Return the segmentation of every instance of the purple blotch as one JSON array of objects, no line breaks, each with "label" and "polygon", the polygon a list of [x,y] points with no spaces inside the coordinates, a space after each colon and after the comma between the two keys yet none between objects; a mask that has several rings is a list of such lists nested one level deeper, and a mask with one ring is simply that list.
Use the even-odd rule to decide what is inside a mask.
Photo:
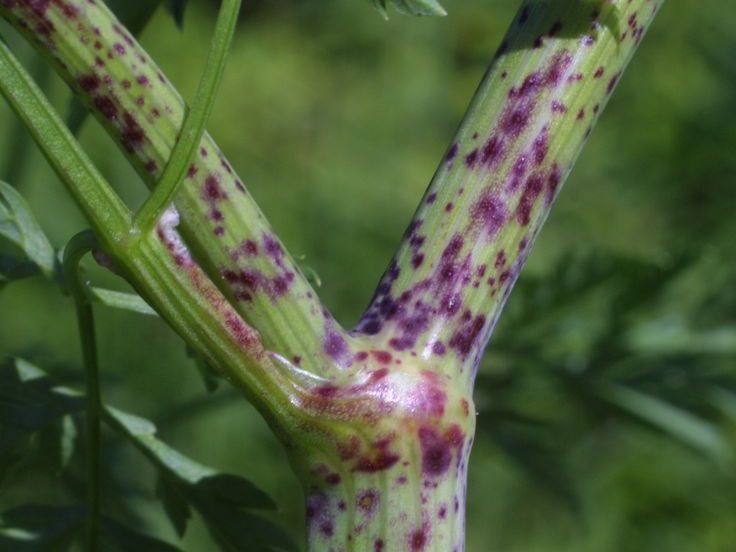
[{"label": "purple blotch", "polygon": [[543,189],[544,183],[542,177],[538,175],[532,175],[527,180],[518,205],[516,216],[519,223],[523,226],[529,225],[531,214],[532,209],[537,198]]},{"label": "purple blotch", "polygon": [[487,236],[491,237],[495,235],[503,225],[507,216],[505,204],[501,199],[495,196],[491,188],[486,188],[480,198],[474,205],[471,211],[472,222],[483,228]]},{"label": "purple blotch", "polygon": [[475,149],[474,149],[469,153],[465,156],[465,163],[469,168],[473,168],[475,165],[477,161],[478,156],[478,152],[477,148]]},{"label": "purple blotch", "polygon": [[464,324],[454,333],[449,342],[449,346],[456,351],[461,358],[466,358],[474,346],[485,324],[486,320],[485,315],[478,315],[473,319],[468,321]]},{"label": "purple blotch", "polygon": [[459,145],[455,142],[450,148],[448,151],[446,158],[447,162],[450,162],[456,157],[459,150]]}]

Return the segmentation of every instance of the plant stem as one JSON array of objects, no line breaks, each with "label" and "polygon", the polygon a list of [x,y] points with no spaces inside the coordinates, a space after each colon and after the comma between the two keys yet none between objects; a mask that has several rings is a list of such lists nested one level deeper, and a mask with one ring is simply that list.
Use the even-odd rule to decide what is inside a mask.
[{"label": "plant stem", "polygon": [[[187,224],[192,253],[179,238],[177,210],[167,211],[152,233],[131,244],[110,235],[104,236],[131,282],[190,344],[202,352],[254,401],[284,440],[307,494],[309,549],[444,551],[463,549],[466,473],[475,427],[472,387],[477,364],[496,320],[563,181],[660,4],[652,0],[528,0],[517,15],[368,310],[350,342],[321,306],[237,179],[207,135],[176,202]],[[150,181],[168,157],[183,117],[183,105],[171,86],[107,10],[95,1],[67,0],[39,5],[30,1],[0,0],[0,13],[31,34],[119,140],[139,170],[148,168]],[[96,205],[79,188],[74,175],[95,175],[86,156],[66,167],[59,158],[68,146],[57,123],[45,135],[33,113],[25,121],[97,228],[107,195]],[[197,253],[210,274],[223,275],[227,297],[263,332],[263,341],[239,316],[194,260]],[[21,114],[28,106],[27,94],[14,95],[2,71],[3,92]],[[306,372],[297,371],[290,361],[301,354]],[[123,208],[120,225],[128,232],[131,218]],[[93,194],[107,189],[94,178],[90,179]],[[16,65],[4,63],[0,54],[0,68],[20,72]]]},{"label": "plant stem", "polygon": [[65,248],[63,264],[65,281],[74,299],[81,345],[86,389],[86,424],[88,512],[86,522],[86,549],[91,552],[98,550],[99,540],[99,528],[101,513],[100,442],[101,401],[99,383],[99,376],[93,309],[88,297],[85,284],[81,281],[79,271],[79,262],[84,255],[92,250],[97,242],[92,231],[83,231],[72,238]]},{"label": "plant stem", "polygon": [[[348,349],[349,338],[323,306],[293,259],[276,236],[255,202],[209,135],[205,133],[175,201],[181,217],[181,232],[201,265],[248,323],[258,330],[266,347],[297,367],[313,374],[326,375],[338,373],[350,363],[350,356],[342,353]],[[100,0],[69,0],[39,3],[26,0],[0,1],[0,14],[23,33],[55,67],[116,141],[146,183],[152,187],[167,163],[181,130],[185,109],[184,102],[154,62]]]},{"label": "plant stem", "polygon": [[471,390],[476,368],[496,321],[562,185],[628,63],[662,2],[649,0],[605,1],[525,1],[513,22],[408,229],[402,242],[357,330],[372,336],[391,350],[411,352],[437,364],[444,373],[462,379]]},{"label": "plant stem", "polygon": [[130,213],[76,142],[41,92],[4,44],[0,40],[0,92],[23,121],[42,151],[92,224],[101,247],[113,258],[117,268],[136,289],[182,337],[193,348],[198,351],[234,385],[250,399],[277,431],[282,432],[289,419],[295,415],[293,408],[293,381],[297,377],[289,365],[275,364],[265,349],[258,333],[245,323],[196,263],[177,232],[178,214],[172,207],[155,227],[157,231],[130,241],[131,219]]},{"label": "plant stem", "polygon": [[213,109],[215,96],[223,75],[228,51],[233,37],[241,4],[241,0],[223,0],[216,25],[211,49],[191,108],[185,117],[179,137],[173,149],[169,160],[162,174],[149,197],[139,210],[134,219],[134,231],[145,233],[151,230],[157,223],[166,208],[170,205],[183,181],[196,153],[205,131],[205,126]]},{"label": "plant stem", "polygon": [[108,184],[91,163],[77,142],[71,135],[41,92],[4,43],[0,39],[0,92],[23,122],[55,171],[69,185],[69,191],[82,208],[85,215],[104,244],[109,246],[126,239],[130,226],[130,212]]}]

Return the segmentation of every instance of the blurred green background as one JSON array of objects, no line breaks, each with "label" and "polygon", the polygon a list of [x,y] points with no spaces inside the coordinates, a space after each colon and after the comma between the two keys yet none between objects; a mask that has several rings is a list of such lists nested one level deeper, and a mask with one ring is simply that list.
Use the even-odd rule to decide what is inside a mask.
[{"label": "blurred green background", "polygon": [[[481,366],[478,384],[479,431],[469,469],[468,551],[736,551],[736,234],[736,41],[733,2],[667,2],[596,129],[542,233]],[[345,325],[354,324],[372,292],[519,2],[515,0],[447,0],[448,18],[432,19],[394,15],[386,22],[363,0],[263,0],[247,2],[209,129],[292,252],[322,277],[322,298]],[[303,512],[300,491],[278,443],[252,408],[223,385],[209,396],[181,341],[160,320],[98,308],[99,338],[107,402],[157,421],[162,438],[196,460],[253,479],[276,498],[281,508],[273,517],[301,541]],[[53,284],[32,278],[0,288],[0,356],[22,355],[71,385],[80,386],[79,352],[72,304]],[[29,143],[5,103],[0,103],[0,177],[12,183],[29,202],[57,248],[86,225],[37,150]],[[217,4],[192,0],[181,32],[162,10],[152,21],[140,39],[185,97],[192,98],[209,45]],[[139,526],[175,543],[175,536],[155,499],[151,472],[135,452],[111,438],[104,453],[109,472],[105,492],[127,503]],[[81,142],[127,201],[136,205],[146,195],[142,184],[95,122],[86,123]],[[0,489],[0,509],[29,500],[64,501],[57,474],[29,467]],[[38,77],[59,109],[65,112],[70,93],[5,26],[2,32]],[[213,545],[197,520],[184,540],[184,550],[211,550]],[[102,271],[91,269],[95,282],[120,285]]]}]

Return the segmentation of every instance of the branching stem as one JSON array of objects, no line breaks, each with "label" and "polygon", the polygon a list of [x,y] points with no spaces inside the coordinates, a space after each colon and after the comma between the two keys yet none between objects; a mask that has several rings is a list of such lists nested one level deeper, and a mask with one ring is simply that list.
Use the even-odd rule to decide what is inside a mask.
[{"label": "branching stem", "polygon": [[166,166],[149,197],[139,210],[134,219],[133,232],[148,233],[157,223],[165,209],[170,205],[184,180],[188,169],[194,158],[205,131],[205,127],[213,108],[217,90],[221,81],[226,63],[227,53],[233,37],[242,0],[223,0],[219,13],[212,44],[205,68],[201,77],[195,98],[184,120],[179,136]]}]

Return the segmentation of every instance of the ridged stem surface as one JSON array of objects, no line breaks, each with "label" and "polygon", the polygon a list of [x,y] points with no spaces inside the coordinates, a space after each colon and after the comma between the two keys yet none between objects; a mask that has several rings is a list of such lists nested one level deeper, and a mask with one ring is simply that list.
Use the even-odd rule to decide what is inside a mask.
[{"label": "ridged stem surface", "polygon": [[378,288],[375,296],[356,329],[358,334],[369,335],[390,350],[406,352],[437,364],[448,376],[464,380],[467,390],[472,388],[476,367],[499,315],[561,187],[662,1],[648,0],[535,0],[524,2],[490,66],[457,133]]},{"label": "ridged stem surface", "polygon": [[[194,255],[245,320],[259,331],[266,347],[300,368],[313,373],[329,373],[339,370],[344,358],[327,353],[346,346],[347,337],[319,300],[294,260],[287,252],[242,182],[210,136],[206,133],[175,202],[181,219],[181,230]],[[117,143],[145,182],[152,187],[163,171],[182,126],[186,107],[182,98],[150,57],[100,0],[0,0],[0,14],[29,37],[43,55],[51,59],[62,77],[70,84]]]},{"label": "ridged stem surface", "polygon": [[[517,14],[369,306],[354,333],[346,336],[322,306],[211,139],[206,136],[177,202],[189,248],[179,239],[177,211],[168,211],[149,238],[140,242],[133,254],[122,250],[127,276],[191,344],[206,352],[261,409],[284,440],[307,496],[308,546],[311,551],[459,551],[463,549],[466,470],[475,428],[472,388],[477,364],[500,312],[567,175],[662,1],[650,0],[526,0]],[[183,104],[170,84],[125,30],[97,0],[0,0],[0,14],[26,31],[97,114],[150,184],[169,157],[183,117]],[[130,224],[130,213],[104,189],[77,185],[70,179],[71,190],[84,205],[86,190],[112,206],[109,236],[102,236],[114,250]],[[223,296],[207,276],[216,279]]]}]

